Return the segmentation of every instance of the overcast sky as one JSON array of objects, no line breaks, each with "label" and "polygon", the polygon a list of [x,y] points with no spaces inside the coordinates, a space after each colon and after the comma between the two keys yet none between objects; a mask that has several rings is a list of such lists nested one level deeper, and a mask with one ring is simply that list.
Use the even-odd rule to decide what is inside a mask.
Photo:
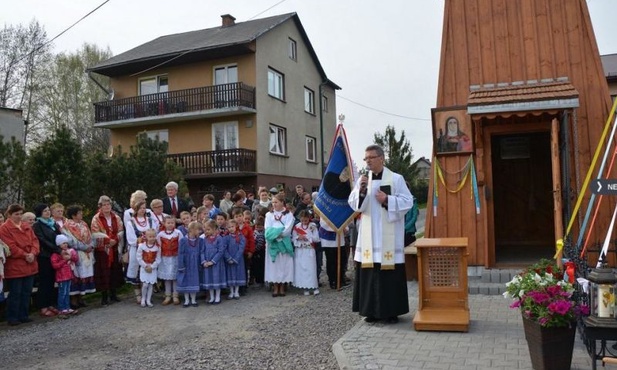
[{"label": "overcast sky", "polygon": [[[432,142],[430,109],[435,106],[437,88],[444,0],[247,0],[112,0],[54,42],[56,51],[75,51],[86,41],[104,47],[109,46],[115,55],[163,35],[219,26],[221,22],[220,15],[230,13],[238,22],[297,11],[328,77],[342,88],[337,97],[337,114],[344,114],[351,155],[356,162],[361,163],[364,148],[372,143],[374,132],[384,133],[386,125],[393,125],[399,134],[404,130],[411,143],[416,160],[423,156],[430,159]],[[26,24],[36,18],[44,27],[50,39],[103,2],[103,0],[4,0],[12,3],[0,13],[0,24]],[[601,54],[617,53],[617,40],[614,16],[617,5],[616,0],[589,0],[588,4],[599,48]]]}]

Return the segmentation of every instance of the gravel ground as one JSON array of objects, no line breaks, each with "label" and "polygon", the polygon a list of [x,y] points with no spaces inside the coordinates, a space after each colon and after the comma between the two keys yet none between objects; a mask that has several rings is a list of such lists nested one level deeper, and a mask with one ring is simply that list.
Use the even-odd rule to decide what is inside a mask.
[{"label": "gravel ground", "polygon": [[339,292],[323,287],[319,296],[303,296],[301,291],[293,290],[284,297],[273,298],[265,289],[249,289],[249,294],[238,300],[224,301],[219,305],[207,305],[201,297],[199,307],[161,306],[162,294],[154,295],[155,308],[142,308],[127,296],[122,302],[106,307],[90,307],[79,315],[66,320],[37,318],[34,323],[11,328],[0,323],[0,367],[10,369],[125,369],[149,368],[202,369],[337,369],[338,365],[331,349],[332,345],[361,318],[351,311],[351,288]]}]

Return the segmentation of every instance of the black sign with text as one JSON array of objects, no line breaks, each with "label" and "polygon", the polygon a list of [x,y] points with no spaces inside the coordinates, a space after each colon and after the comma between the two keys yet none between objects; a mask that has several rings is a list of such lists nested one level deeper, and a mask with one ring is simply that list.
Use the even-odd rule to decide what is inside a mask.
[{"label": "black sign with text", "polygon": [[603,195],[617,195],[617,179],[597,179],[592,182],[591,189],[593,193]]}]

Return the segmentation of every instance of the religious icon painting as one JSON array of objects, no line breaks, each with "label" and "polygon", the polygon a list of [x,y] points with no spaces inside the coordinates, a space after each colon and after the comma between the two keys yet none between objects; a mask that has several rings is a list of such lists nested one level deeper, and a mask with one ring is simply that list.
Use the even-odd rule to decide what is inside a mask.
[{"label": "religious icon painting", "polygon": [[473,135],[471,121],[465,106],[437,108],[432,109],[433,135],[436,154],[460,154],[473,152]]}]

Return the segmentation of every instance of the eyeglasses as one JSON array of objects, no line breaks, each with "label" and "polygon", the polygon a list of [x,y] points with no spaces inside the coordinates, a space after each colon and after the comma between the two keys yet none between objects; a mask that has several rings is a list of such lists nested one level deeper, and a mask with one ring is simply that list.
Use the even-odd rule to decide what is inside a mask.
[{"label": "eyeglasses", "polygon": [[366,161],[378,158],[381,156],[378,155],[376,156],[368,156],[363,159],[365,161]]}]

